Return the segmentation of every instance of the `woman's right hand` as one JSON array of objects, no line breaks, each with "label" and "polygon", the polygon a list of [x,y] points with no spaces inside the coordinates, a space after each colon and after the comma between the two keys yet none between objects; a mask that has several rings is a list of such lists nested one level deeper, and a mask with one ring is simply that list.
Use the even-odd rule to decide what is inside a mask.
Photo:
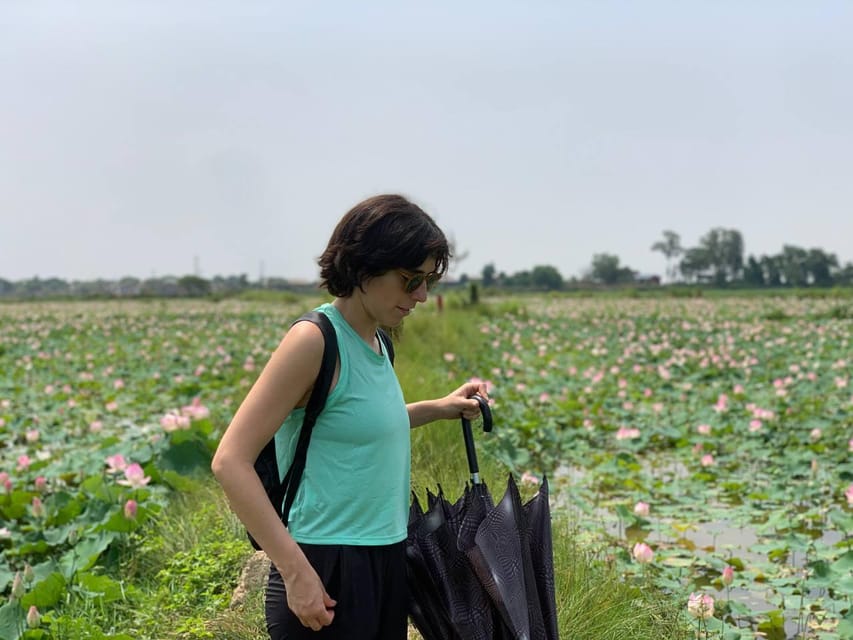
[{"label": "woman's right hand", "polygon": [[319,577],[314,569],[309,565],[306,569],[296,572],[290,579],[284,578],[288,606],[304,626],[308,627],[315,631],[319,631],[323,627],[331,624],[334,617],[334,607],[336,603],[327,593]]}]

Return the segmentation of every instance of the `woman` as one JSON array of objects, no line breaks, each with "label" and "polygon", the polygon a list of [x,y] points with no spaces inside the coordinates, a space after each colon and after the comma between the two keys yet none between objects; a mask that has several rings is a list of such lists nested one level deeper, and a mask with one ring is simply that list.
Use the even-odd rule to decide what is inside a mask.
[{"label": "woman", "polygon": [[266,597],[267,626],[272,639],[312,638],[405,640],[407,633],[407,597],[405,559],[406,526],[410,488],[410,429],[437,420],[479,416],[479,403],[470,396],[487,394],[482,383],[466,383],[443,398],[406,404],[390,362],[377,334],[379,326],[398,326],[446,271],[450,255],[448,241],[432,219],[416,205],[397,195],[380,195],[357,204],[340,220],[320,260],[321,284],[336,298],[318,309],[332,321],[339,341],[339,356],[329,397],[312,433],[304,474],[286,528],[268,499],[252,465],[265,444],[275,435],[280,470],[289,468],[307,400],[319,371],[324,344],[320,329],[311,322],[293,324],[234,416],[219,445],[211,466],[234,511],[273,562]]}]

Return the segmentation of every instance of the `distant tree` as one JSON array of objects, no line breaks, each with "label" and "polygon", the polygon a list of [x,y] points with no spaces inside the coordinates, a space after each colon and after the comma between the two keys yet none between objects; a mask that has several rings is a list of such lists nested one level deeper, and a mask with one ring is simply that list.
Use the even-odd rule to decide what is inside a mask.
[{"label": "distant tree", "polygon": [[784,245],[782,253],[780,257],[781,271],[785,284],[789,286],[800,287],[805,287],[808,283],[808,273],[807,264],[808,252],[803,248],[791,245]]},{"label": "distant tree", "polygon": [[739,279],[743,268],[743,241],[741,233],[734,229],[726,229],[717,227],[712,229],[700,239],[700,248],[704,250],[706,258],[713,273],[714,280],[717,285],[723,285],[731,281]]},{"label": "distant tree", "polygon": [[838,258],[833,254],[829,254],[818,248],[809,249],[806,259],[806,267],[813,285],[824,287],[831,286],[836,282],[832,272],[839,268]]},{"label": "distant tree", "polygon": [[483,287],[492,287],[495,283],[495,277],[496,269],[494,263],[489,263],[484,266],[482,270],[481,279]]},{"label": "distant tree", "polygon": [[172,276],[166,276],[158,278],[150,278],[143,281],[140,292],[142,296],[161,297],[178,297],[183,295],[178,279]]},{"label": "distant tree", "polygon": [[206,279],[193,275],[187,275],[182,277],[178,280],[178,284],[180,295],[191,297],[202,297],[208,295],[211,291],[211,284]]},{"label": "distant tree", "polygon": [[137,296],[140,294],[142,282],[138,278],[126,276],[120,279],[116,288],[116,293],[120,296]]},{"label": "distant tree", "polygon": [[14,283],[10,281],[0,278],[0,295],[10,295],[14,290]]},{"label": "distant tree", "polygon": [[781,256],[772,256],[762,255],[759,261],[764,277],[765,286],[776,287],[782,285],[781,272]]},{"label": "distant tree", "polygon": [[563,287],[563,277],[555,267],[548,265],[540,265],[534,267],[531,274],[531,282],[534,287],[538,289],[551,290],[561,290]]},{"label": "distant tree", "polygon": [[[278,291],[285,291],[291,288],[290,282],[286,279],[278,277],[269,277],[264,279],[264,288],[266,289]],[[215,290],[217,287],[217,280],[215,277],[211,282],[211,291]],[[219,278],[219,282],[223,279]]]},{"label": "distant tree", "polygon": [[663,233],[663,240],[656,242],[652,245],[651,250],[661,252],[664,256],[667,262],[666,273],[669,281],[674,281],[677,275],[678,267],[673,261],[683,254],[684,251],[681,245],[680,236],[676,233],[666,229]]},{"label": "distant tree", "polygon": [[695,247],[687,249],[680,263],[680,270],[685,279],[691,282],[697,281],[703,278],[710,271],[712,264],[711,258],[707,249],[703,247]]},{"label": "distant tree", "polygon": [[755,287],[762,287],[765,285],[764,272],[759,261],[754,256],[750,255],[744,268],[743,279],[746,284]]},{"label": "distant tree", "polygon": [[[248,277],[245,273],[239,276],[214,276],[211,282],[211,289],[213,293],[224,294],[235,293],[249,289]],[[297,288],[292,283],[288,282],[287,287],[289,289]]]},{"label": "distant tree", "polygon": [[69,283],[64,280],[57,278],[49,278],[41,281],[41,285],[39,293],[40,296],[67,296],[70,292]]},{"label": "distant tree", "polygon": [[73,296],[85,298],[107,298],[114,297],[116,292],[116,286],[115,282],[102,279],[98,279],[93,281],[73,281],[70,286],[70,292]]},{"label": "distant tree", "polygon": [[623,282],[629,282],[633,280],[635,276],[635,272],[629,268],[620,266],[620,260],[618,256],[611,254],[602,253],[593,255],[592,265],[590,275],[593,280],[606,284],[615,284]]},{"label": "distant tree", "polygon": [[834,277],[837,284],[849,285],[853,285],[853,262],[847,262],[843,267],[839,268]]},{"label": "distant tree", "polygon": [[510,275],[504,278],[504,284],[509,287],[524,288],[528,288],[532,286],[532,280],[530,271],[524,270]]}]

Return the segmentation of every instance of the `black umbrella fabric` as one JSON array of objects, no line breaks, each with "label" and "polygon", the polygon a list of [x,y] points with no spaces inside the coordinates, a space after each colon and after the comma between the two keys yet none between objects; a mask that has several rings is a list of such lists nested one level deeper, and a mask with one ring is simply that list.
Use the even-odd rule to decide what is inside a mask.
[{"label": "black umbrella fabric", "polygon": [[[516,483],[510,475],[505,496],[495,505],[485,484],[480,479],[470,422],[463,418],[462,424],[471,479],[462,497],[452,505],[439,489],[438,495],[428,494],[427,511],[423,510],[415,495],[410,509],[407,560],[410,590],[410,617],[425,640],[558,640],[557,630],[551,531],[547,480],[543,482],[536,496],[523,506]],[[480,397],[484,432],[492,429],[491,413],[487,403]]]}]

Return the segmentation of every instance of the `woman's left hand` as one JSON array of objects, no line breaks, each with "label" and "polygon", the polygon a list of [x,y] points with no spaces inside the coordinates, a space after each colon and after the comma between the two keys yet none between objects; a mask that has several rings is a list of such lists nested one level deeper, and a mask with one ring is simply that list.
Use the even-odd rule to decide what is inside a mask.
[{"label": "woman's left hand", "polygon": [[473,420],[481,414],[480,403],[471,397],[476,394],[488,401],[488,394],[485,383],[481,381],[467,382],[443,398],[446,409],[446,418],[450,419],[462,417],[468,420]]}]

